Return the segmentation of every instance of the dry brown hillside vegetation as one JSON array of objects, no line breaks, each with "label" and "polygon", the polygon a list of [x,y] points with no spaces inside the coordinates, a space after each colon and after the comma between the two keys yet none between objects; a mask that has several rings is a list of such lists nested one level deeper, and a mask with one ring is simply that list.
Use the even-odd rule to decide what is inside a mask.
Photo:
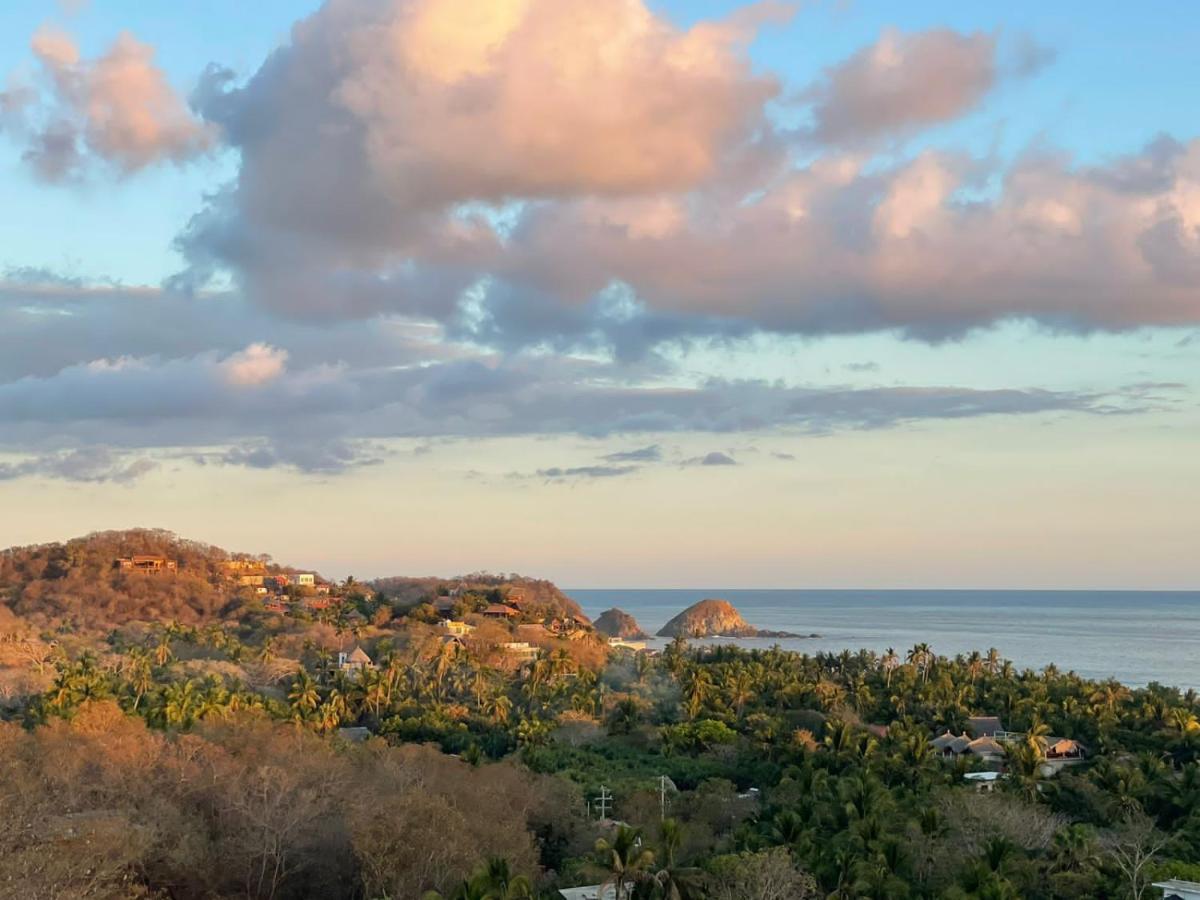
[{"label": "dry brown hillside vegetation", "polygon": [[430,886],[446,889],[467,875],[482,856],[503,856],[525,872],[538,866],[537,837],[572,843],[571,823],[562,810],[579,805],[564,781],[534,775],[511,761],[475,767],[422,746],[391,747],[379,740],[354,747],[322,739],[308,731],[248,713],[207,724],[188,734],[156,733],[109,702],[84,705],[72,721],[57,720],[32,731],[0,722],[0,897],[184,898],[251,897],[417,897]]},{"label": "dry brown hillside vegetation", "polygon": [[[232,614],[245,599],[223,580],[220,564],[235,555],[217,547],[181,538],[168,531],[140,529],[97,533],[64,542],[11,548],[0,552],[0,602],[7,603],[15,613],[36,624],[64,622],[84,627],[97,627],[135,620],[201,623]],[[114,564],[118,558],[139,555],[160,556],[177,562],[177,573],[149,575],[119,570]]]}]

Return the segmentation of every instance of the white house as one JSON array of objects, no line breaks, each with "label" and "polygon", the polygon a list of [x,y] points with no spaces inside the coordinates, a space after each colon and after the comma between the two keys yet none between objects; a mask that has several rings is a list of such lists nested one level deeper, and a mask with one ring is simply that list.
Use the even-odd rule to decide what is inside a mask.
[{"label": "white house", "polygon": [[1163,890],[1163,900],[1200,900],[1200,883],[1174,879],[1162,882],[1154,883],[1153,886]]},{"label": "white house", "polygon": [[298,573],[296,576],[296,584],[302,587],[315,587],[315,573]]}]

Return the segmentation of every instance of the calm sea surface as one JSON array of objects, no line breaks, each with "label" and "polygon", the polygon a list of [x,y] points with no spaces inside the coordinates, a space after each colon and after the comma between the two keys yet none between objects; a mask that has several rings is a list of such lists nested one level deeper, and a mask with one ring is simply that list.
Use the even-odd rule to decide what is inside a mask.
[{"label": "calm sea surface", "polygon": [[729,600],[749,623],[759,628],[804,634],[819,633],[820,638],[736,640],[741,646],[779,646],[807,653],[865,648],[878,652],[893,646],[899,653],[922,641],[940,655],[951,655],[995,647],[1018,667],[1040,668],[1051,663],[1089,678],[1115,678],[1132,686],[1153,682],[1200,689],[1200,592],[979,591],[753,590],[568,590],[591,618],[615,605],[634,616],[646,632],[653,634],[677,613],[706,596]]}]

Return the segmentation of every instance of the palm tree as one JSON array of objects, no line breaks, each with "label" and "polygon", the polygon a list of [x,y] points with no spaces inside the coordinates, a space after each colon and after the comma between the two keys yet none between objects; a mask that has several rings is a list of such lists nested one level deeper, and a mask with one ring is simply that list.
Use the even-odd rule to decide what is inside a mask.
[{"label": "palm tree", "polygon": [[890,683],[893,671],[899,664],[899,658],[895,651],[892,647],[888,647],[880,661],[882,667],[885,673],[885,685],[890,688]]},{"label": "palm tree", "polygon": [[302,668],[297,673],[288,694],[288,699],[295,718],[299,721],[304,719],[317,708],[320,701],[320,696],[315,683],[306,670]]},{"label": "palm tree", "polygon": [[993,647],[987,651],[985,662],[985,669],[990,675],[994,675],[1000,670],[1002,663],[1000,653],[997,648]]},{"label": "palm tree", "polygon": [[913,646],[907,655],[907,661],[915,667],[921,673],[923,682],[927,682],[929,668],[933,660],[933,654],[928,644],[923,641]]},{"label": "palm tree", "polygon": [[161,632],[154,653],[154,657],[156,664],[160,667],[165,666],[174,656],[171,646],[171,638],[172,634],[170,629],[166,629]]},{"label": "palm tree", "polygon": [[507,695],[501,693],[497,693],[488,700],[485,706],[485,711],[496,725],[502,725],[507,724],[512,708],[512,702]]},{"label": "palm tree", "polygon": [[169,685],[164,693],[163,717],[167,725],[185,728],[190,726],[194,721],[199,699],[196,695],[196,686],[192,678],[181,682],[175,682]]},{"label": "palm tree", "polygon": [[707,669],[697,668],[690,672],[684,691],[686,709],[690,718],[697,718],[711,695],[712,679]]},{"label": "palm tree", "polygon": [[150,657],[147,651],[140,648],[133,648],[130,652],[126,667],[128,682],[134,693],[133,711],[137,711],[141,701],[145,695],[154,685],[154,681]]},{"label": "palm tree", "polygon": [[612,840],[601,838],[596,842],[596,850],[600,863],[610,874],[602,885],[601,894],[609,885],[613,886],[616,900],[627,900],[629,895],[628,888],[645,878],[648,869],[654,862],[654,853],[642,845],[642,829],[619,824]]},{"label": "palm tree", "polygon": [[676,855],[682,844],[683,836],[683,825],[676,819],[668,817],[662,820],[659,825],[660,842],[666,866],[670,868],[675,865]]}]

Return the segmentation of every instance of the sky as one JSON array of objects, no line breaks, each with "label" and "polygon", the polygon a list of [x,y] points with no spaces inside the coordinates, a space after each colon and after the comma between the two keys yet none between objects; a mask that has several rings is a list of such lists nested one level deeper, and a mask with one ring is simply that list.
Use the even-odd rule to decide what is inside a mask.
[{"label": "sky", "polygon": [[573,587],[758,587],[1196,589],[1200,506],[1200,133],[1195,121],[1200,10],[1174,3],[743,2],[722,0],[329,0],[149,4],[132,0],[50,0],[0,5],[0,547],[63,539],[101,529],[147,526],[321,570],[328,577],[520,571]]}]

